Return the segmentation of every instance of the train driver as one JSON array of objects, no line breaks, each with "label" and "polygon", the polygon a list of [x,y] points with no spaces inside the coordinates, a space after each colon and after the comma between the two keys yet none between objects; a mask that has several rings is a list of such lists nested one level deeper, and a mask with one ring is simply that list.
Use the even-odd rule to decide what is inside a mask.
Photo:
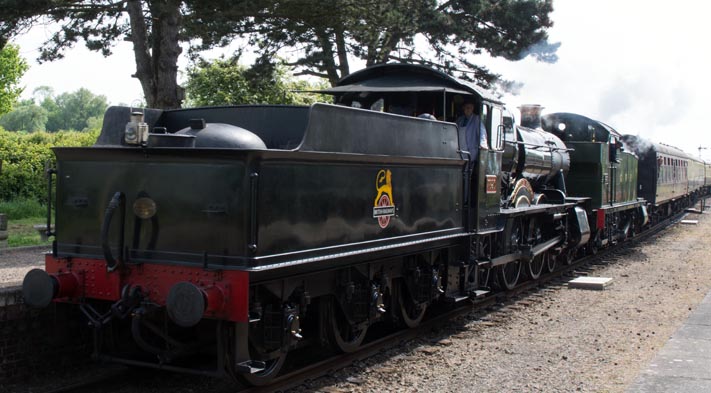
[{"label": "train driver", "polygon": [[458,118],[456,123],[460,128],[464,128],[467,148],[471,155],[471,161],[476,161],[478,157],[478,152],[480,147],[486,148],[488,144],[487,141],[486,130],[479,115],[474,113],[475,105],[473,101],[468,100],[463,103],[463,115]]}]

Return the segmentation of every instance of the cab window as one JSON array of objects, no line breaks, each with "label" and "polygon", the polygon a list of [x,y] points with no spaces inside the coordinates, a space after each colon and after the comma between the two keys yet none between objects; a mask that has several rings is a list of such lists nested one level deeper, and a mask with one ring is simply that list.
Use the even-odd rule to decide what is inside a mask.
[{"label": "cab window", "polygon": [[491,137],[490,139],[491,143],[491,147],[496,150],[501,150],[503,147],[503,135],[504,131],[503,116],[501,109],[493,106],[491,113]]},{"label": "cab window", "polygon": [[481,116],[481,121],[483,125],[485,125],[487,137],[486,140],[486,146],[484,141],[481,142],[482,147],[489,148],[489,141],[491,141],[491,134],[492,136],[489,112],[489,106],[485,105],[482,105]]}]

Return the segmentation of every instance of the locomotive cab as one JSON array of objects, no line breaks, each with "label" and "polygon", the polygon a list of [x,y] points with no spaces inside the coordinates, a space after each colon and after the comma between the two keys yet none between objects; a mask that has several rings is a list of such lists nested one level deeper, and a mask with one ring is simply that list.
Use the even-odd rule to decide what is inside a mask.
[{"label": "locomotive cab", "polygon": [[476,232],[502,229],[503,223],[498,219],[501,197],[501,165],[504,152],[504,138],[513,134],[513,126],[506,128],[505,117],[512,119],[499,100],[472,84],[426,67],[408,64],[386,64],[368,68],[345,77],[337,85],[321,92],[334,95],[334,104],[420,118],[424,121],[441,121],[455,123],[464,113],[463,107],[466,102],[474,103],[474,113],[481,123],[481,129],[486,136],[479,141],[467,141],[466,132],[471,130],[459,129],[459,149],[461,157],[466,161],[464,189],[469,231]]}]

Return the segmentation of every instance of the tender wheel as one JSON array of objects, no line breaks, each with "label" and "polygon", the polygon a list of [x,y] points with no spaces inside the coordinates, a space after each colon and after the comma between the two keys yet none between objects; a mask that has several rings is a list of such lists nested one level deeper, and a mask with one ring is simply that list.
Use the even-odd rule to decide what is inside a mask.
[{"label": "tender wheel", "polygon": [[[266,366],[264,370],[253,374],[240,374],[239,377],[246,383],[253,386],[262,386],[270,384],[276,377],[279,373],[286,359],[286,353],[281,352],[278,356],[272,359],[265,361]],[[249,353],[253,353],[251,349]]]},{"label": "tender wheel", "polygon": [[532,280],[535,280],[539,278],[543,271],[545,264],[544,256],[546,252],[535,257],[527,263],[527,269],[528,273]]},{"label": "tender wheel", "polygon": [[348,353],[356,351],[362,343],[366,335],[368,328],[367,323],[360,325],[351,325],[345,317],[340,311],[335,309],[336,305],[332,306],[329,318],[329,335],[330,341],[340,352]]},{"label": "tender wheel", "polygon": [[427,308],[427,303],[415,304],[408,295],[404,294],[404,288],[401,287],[398,293],[398,301],[402,319],[405,324],[408,328],[415,328],[420,324],[425,315]]},{"label": "tender wheel", "polygon": [[516,285],[521,271],[521,261],[516,261],[503,265],[499,270],[499,281],[501,285],[504,289],[509,290],[513,289]]}]

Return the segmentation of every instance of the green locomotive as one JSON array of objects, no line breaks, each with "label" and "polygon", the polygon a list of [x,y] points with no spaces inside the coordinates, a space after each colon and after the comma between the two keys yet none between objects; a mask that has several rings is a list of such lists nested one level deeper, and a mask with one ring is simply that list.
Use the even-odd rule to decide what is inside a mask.
[{"label": "green locomotive", "polygon": [[574,197],[588,197],[590,204],[587,209],[591,228],[591,240],[588,246],[590,252],[596,252],[598,248],[615,243],[635,234],[648,220],[645,201],[637,196],[638,168],[638,157],[625,146],[619,133],[604,123],[574,113],[553,113],[542,117],[543,128],[561,138],[570,150],[571,167],[566,180],[567,194]]}]

